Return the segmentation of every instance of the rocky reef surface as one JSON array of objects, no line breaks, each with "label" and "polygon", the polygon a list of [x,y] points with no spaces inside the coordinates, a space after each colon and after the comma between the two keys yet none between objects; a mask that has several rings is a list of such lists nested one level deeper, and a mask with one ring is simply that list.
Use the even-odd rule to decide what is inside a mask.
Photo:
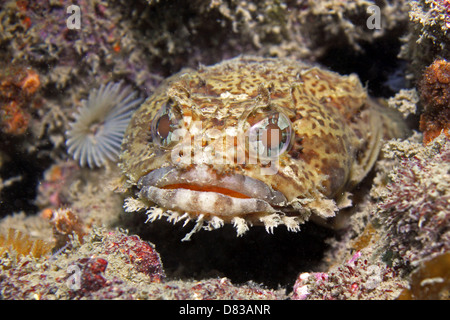
[{"label": "rocky reef surface", "polygon": [[[0,299],[414,299],[450,299],[450,138],[448,130],[450,111],[450,2],[446,0],[327,0],[247,1],[235,0],[147,1],[102,0],[78,1],[74,8],[72,1],[10,1],[0,3]],[[92,90],[108,83],[121,81],[144,98],[150,96],[163,79],[185,68],[216,63],[241,54],[246,54],[307,60],[343,74],[356,73],[373,96],[385,99],[387,105],[400,111],[413,132],[408,139],[388,141],[371,175],[354,191],[354,206],[343,210],[342,215],[350,217],[344,228],[333,230],[311,223],[295,234],[278,227],[272,235],[257,226],[238,239],[230,226],[211,232],[201,231],[188,242],[180,242],[186,232],[184,227],[163,222],[145,223],[145,215],[124,212],[122,195],[112,191],[113,180],[120,176],[117,166],[113,161],[100,168],[79,167],[66,150],[67,133],[83,99],[87,99]],[[77,27],[77,9],[82,17]]]}]

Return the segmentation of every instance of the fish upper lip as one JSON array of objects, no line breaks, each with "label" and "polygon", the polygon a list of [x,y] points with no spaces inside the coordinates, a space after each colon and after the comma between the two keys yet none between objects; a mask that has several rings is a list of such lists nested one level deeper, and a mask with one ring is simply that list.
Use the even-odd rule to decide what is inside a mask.
[{"label": "fish upper lip", "polygon": [[174,166],[170,166],[156,169],[140,178],[137,185],[139,189],[150,186],[161,188],[176,184],[190,184],[199,187],[218,187],[227,189],[242,194],[251,198],[263,200],[273,206],[282,206],[286,204],[287,200],[285,196],[279,191],[275,190],[264,182],[241,174],[229,174],[219,175],[212,169],[206,166],[199,165],[187,170],[181,170]]}]

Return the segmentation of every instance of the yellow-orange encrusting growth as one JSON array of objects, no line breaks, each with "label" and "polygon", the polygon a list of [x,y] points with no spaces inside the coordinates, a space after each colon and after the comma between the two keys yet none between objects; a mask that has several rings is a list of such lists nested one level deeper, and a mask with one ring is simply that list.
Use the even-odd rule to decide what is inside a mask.
[{"label": "yellow-orange encrusting growth", "polygon": [[442,59],[440,60],[435,60],[433,64],[426,68],[420,81],[418,86],[424,107],[424,112],[420,118],[420,129],[423,133],[423,143],[428,144],[443,132],[448,136],[450,136],[449,130],[450,122],[450,63]]}]

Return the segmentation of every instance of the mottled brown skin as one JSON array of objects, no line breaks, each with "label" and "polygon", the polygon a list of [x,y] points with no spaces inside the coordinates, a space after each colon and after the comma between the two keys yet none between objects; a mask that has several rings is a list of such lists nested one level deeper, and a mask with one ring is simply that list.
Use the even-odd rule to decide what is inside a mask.
[{"label": "mottled brown skin", "polygon": [[[125,135],[121,157],[121,166],[128,180],[128,186],[136,185],[141,177],[157,168],[174,165],[189,171],[192,166],[172,163],[170,152],[175,145],[164,148],[152,142],[150,129],[152,121],[160,108],[167,104],[178,107],[187,126],[189,117],[202,122],[204,129],[215,128],[224,133],[220,138],[208,143],[224,143],[227,127],[245,126],[246,116],[253,110],[260,108],[276,109],[287,115],[292,124],[293,135],[289,149],[279,157],[278,173],[274,175],[261,174],[261,164],[236,163],[223,165],[213,165],[212,169],[219,175],[237,173],[260,180],[284,194],[288,202],[285,206],[277,209],[281,215],[296,216],[303,222],[312,213],[324,218],[334,216],[347,191],[364,178],[377,159],[383,138],[388,138],[401,134],[397,127],[393,126],[383,107],[369,98],[356,75],[344,76],[296,61],[285,59],[275,59],[243,56],[208,67],[201,67],[197,70],[184,70],[168,79],[136,112]],[[245,219],[250,220],[255,217],[246,214]],[[258,212],[259,217],[265,213]],[[216,149],[222,148],[217,144]]]}]

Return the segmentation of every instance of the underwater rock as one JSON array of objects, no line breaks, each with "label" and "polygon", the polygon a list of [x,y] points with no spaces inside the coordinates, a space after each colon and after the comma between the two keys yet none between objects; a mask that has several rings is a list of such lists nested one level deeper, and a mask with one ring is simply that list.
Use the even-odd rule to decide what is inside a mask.
[{"label": "underwater rock", "polygon": [[68,9],[73,3],[69,1],[52,2],[46,1],[7,1],[3,4],[0,19],[3,28],[0,40],[0,44],[10,48],[10,53],[14,61],[26,61],[32,65],[42,69],[42,82],[44,87],[52,84],[58,89],[63,89],[85,77],[97,78],[102,74],[113,72],[116,75],[127,75],[131,81],[139,85],[152,86],[151,71],[145,74],[146,66],[139,40],[134,36],[127,19],[122,18],[125,11],[116,10],[118,6],[110,6],[107,1],[92,2],[83,0],[78,2],[79,13],[82,17],[78,28],[70,27]]},{"label": "underwater rock", "polygon": [[311,43],[308,48],[334,49],[348,46],[348,49],[361,52],[368,43],[373,43],[378,39],[383,37],[388,33],[396,33],[407,22],[407,8],[403,1],[388,1],[376,2],[364,0],[326,0],[320,1],[308,0],[303,3],[304,8],[298,12],[299,22],[301,25],[301,29]]},{"label": "underwater rock", "polygon": [[17,135],[21,135],[25,133],[29,126],[31,118],[31,112],[33,108],[39,107],[38,100],[33,100],[34,95],[40,86],[40,78],[36,71],[30,68],[17,65],[9,66],[1,65],[0,82],[0,127],[3,132],[7,134]]},{"label": "underwater rock", "polygon": [[386,228],[389,250],[401,257],[403,263],[416,265],[422,260],[445,252],[450,250],[450,139],[442,134],[426,147],[405,141],[395,147],[393,141],[384,148],[404,148],[398,152],[399,163],[389,175],[390,180],[381,201],[378,205],[380,209],[378,213],[380,220],[380,224]]},{"label": "underwater rock", "polygon": [[418,85],[420,96],[424,105],[424,111],[421,115],[420,120],[420,129],[424,134],[423,141],[424,145],[429,143],[443,132],[450,137],[449,131],[450,123],[450,63],[443,59],[437,59],[431,65],[426,68]]},{"label": "underwater rock", "polygon": [[419,97],[416,89],[402,89],[388,100],[389,107],[397,110],[402,113],[403,117],[405,118],[412,114],[416,114],[417,110],[417,104],[419,101]]},{"label": "underwater rock", "polygon": [[[442,61],[449,61],[449,0],[388,1],[350,0],[299,1],[251,0],[178,1],[175,6],[171,1],[148,0],[76,1],[82,16],[80,29],[68,28],[68,8],[74,1],[23,1],[7,0],[0,3],[0,55],[3,61],[11,64],[0,71],[0,110],[1,114],[0,179],[2,214],[7,214],[0,221],[0,299],[288,299],[395,299],[403,290],[402,298],[448,297],[449,210],[448,205],[448,138],[440,131],[448,131],[447,100],[444,73],[447,69]],[[283,239],[283,230],[275,230],[270,241],[260,241],[265,229],[255,226],[234,246],[220,232],[206,245],[204,241],[186,251],[193,264],[184,262],[178,255],[186,243],[175,249],[167,244],[177,233],[168,228],[155,237],[157,224],[143,232],[144,220],[124,212],[122,195],[112,193],[108,187],[118,170],[112,162],[101,168],[81,168],[68,157],[65,142],[78,105],[95,88],[107,83],[121,81],[149,97],[165,78],[185,68],[201,68],[241,54],[316,62],[342,74],[357,73],[370,94],[391,96],[390,105],[407,116],[425,106],[422,124],[426,141],[433,132],[433,139],[424,147],[419,132],[407,141],[391,141],[383,150],[384,156],[354,193],[353,206],[342,210],[352,215],[346,229],[324,233],[318,242],[296,247],[298,233]],[[223,269],[209,262],[205,246],[211,247],[220,260],[234,260]],[[264,246],[261,252],[245,256],[248,242]],[[270,265],[255,266],[249,260],[260,254]],[[298,267],[291,261],[296,259],[313,260]],[[238,249],[246,259],[232,259]],[[376,25],[377,11],[374,4],[379,7],[380,29]],[[388,95],[380,87],[387,84],[391,86]],[[132,226],[129,233],[115,227]],[[396,57],[403,40],[401,55],[402,61]],[[276,282],[282,277],[283,285],[278,290]],[[423,82],[414,90],[414,84],[423,77]],[[424,71],[436,59],[441,62]],[[271,284],[268,288],[253,281]],[[310,228],[309,232],[316,233],[319,228]],[[216,219],[210,227],[221,224]]]},{"label": "underwater rock", "polygon": [[411,275],[410,287],[402,291],[402,292],[398,298],[400,300],[449,300],[450,296],[450,252],[446,252],[431,259],[426,260],[420,263],[419,267]]},{"label": "underwater rock", "polygon": [[409,80],[415,80],[419,79],[424,67],[431,64],[437,58],[450,59],[450,44],[448,40],[450,33],[450,5],[448,0],[421,0],[417,1],[405,1],[410,8],[409,12],[410,22],[410,30],[403,40],[405,42],[399,55],[402,58],[411,61],[408,68],[410,75],[408,76]]},{"label": "underwater rock", "polygon": [[136,269],[138,271],[148,275],[151,282],[163,282],[165,275],[159,254],[155,249],[154,245],[148,243],[142,240],[137,236],[123,236],[119,233],[110,232],[105,243],[106,250],[104,251],[108,254],[119,254],[128,256],[129,261]]},{"label": "underwater rock", "polygon": [[210,279],[198,281],[165,279],[162,263],[154,246],[136,236],[130,236],[122,232],[94,228],[82,244],[74,240],[65,251],[60,251],[49,257],[35,260],[24,260],[13,266],[5,264],[5,260],[0,260],[0,298],[5,299],[116,299],[271,299],[285,299],[286,295],[284,289],[274,290],[266,289],[257,284],[234,285],[228,278]]},{"label": "underwater rock", "polygon": [[392,299],[398,296],[405,284],[401,279],[397,271],[381,262],[374,263],[365,258],[358,250],[349,261],[342,265],[331,269],[327,272],[301,273],[298,278],[294,286],[291,299],[296,300],[340,300],[363,299]]}]

